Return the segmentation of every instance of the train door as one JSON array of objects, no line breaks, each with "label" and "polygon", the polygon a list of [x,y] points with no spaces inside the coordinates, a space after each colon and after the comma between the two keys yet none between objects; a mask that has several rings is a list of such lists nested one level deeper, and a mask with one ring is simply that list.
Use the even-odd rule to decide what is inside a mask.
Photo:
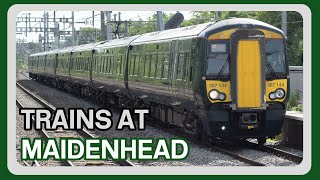
[{"label": "train door", "polygon": [[233,109],[244,109],[253,108],[260,109],[265,107],[265,45],[264,36],[263,32],[255,30],[238,30],[232,34],[231,39],[231,67],[233,72],[231,76],[232,92]]},{"label": "train door", "polygon": [[[141,83],[140,76],[141,76],[139,72],[140,72],[140,60],[142,59],[141,54],[141,45],[138,45],[134,46],[129,46],[128,57],[128,73],[129,83],[130,89],[131,89],[136,93],[140,92]],[[135,94],[136,96],[138,95],[136,94]],[[139,96],[141,96],[140,93]]]},{"label": "train door", "polygon": [[172,97],[176,97],[177,95],[177,86],[176,82],[177,72],[177,65],[179,49],[179,41],[177,40],[173,40],[171,44],[171,48],[169,64],[169,90]]},{"label": "train door", "polygon": [[176,69],[176,76],[175,80],[176,94],[177,97],[184,99],[188,97],[188,83],[187,79],[188,71],[186,71],[188,68],[189,67],[190,55],[191,40],[181,40],[183,41],[179,41],[178,46],[177,52]]}]

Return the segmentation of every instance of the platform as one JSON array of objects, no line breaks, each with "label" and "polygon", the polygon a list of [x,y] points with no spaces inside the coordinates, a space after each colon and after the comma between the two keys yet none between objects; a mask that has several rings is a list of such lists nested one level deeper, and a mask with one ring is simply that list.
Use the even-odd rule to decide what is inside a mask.
[{"label": "platform", "polygon": [[282,140],[287,142],[289,146],[290,146],[297,149],[303,149],[303,112],[287,111],[285,118],[285,119],[282,130]]}]

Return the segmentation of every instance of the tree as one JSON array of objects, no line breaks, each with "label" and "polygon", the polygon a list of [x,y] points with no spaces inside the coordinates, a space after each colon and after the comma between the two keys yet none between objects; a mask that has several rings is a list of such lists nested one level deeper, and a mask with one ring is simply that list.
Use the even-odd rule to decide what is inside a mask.
[{"label": "tree", "polygon": [[101,41],[102,38],[101,37],[100,29],[91,27],[83,27],[85,28],[80,28],[80,33],[78,39],[79,37],[79,44],[84,44],[96,42]]}]

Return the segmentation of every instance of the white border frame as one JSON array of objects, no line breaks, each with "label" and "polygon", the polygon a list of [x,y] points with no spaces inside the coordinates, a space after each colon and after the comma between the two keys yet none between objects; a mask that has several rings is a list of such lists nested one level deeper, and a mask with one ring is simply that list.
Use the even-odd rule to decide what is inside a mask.
[{"label": "white border frame", "polygon": [[[53,4],[22,4],[11,6],[7,13],[8,27],[8,36],[7,40],[8,46],[8,68],[7,89],[8,95],[7,99],[8,109],[7,113],[8,117],[8,142],[7,146],[8,156],[7,158],[9,171],[14,174],[25,175],[37,174],[58,175],[83,175],[87,174],[98,175],[128,175],[132,174],[139,175],[195,175],[255,175],[259,174],[268,175],[300,175],[308,173],[311,168],[311,10],[306,5],[300,4],[279,4],[275,5],[265,4],[229,4],[225,5],[219,4],[172,4],[168,5],[160,4],[154,4],[150,5],[144,4],[97,4],[93,5],[83,4],[65,4],[61,5]],[[303,82],[304,95],[303,100],[304,113],[303,130],[303,160],[300,165],[291,167],[254,167],[250,166],[234,167],[204,167],[200,166],[170,167],[85,167],[26,167],[19,164],[16,159],[16,105],[14,100],[16,99],[16,90],[15,86],[16,76],[16,51],[15,36],[16,26],[15,19],[18,14],[23,11],[105,11],[106,9],[116,11],[131,11],[142,10],[155,11],[159,10],[174,11],[261,11],[295,11],[301,14],[303,18],[303,52],[304,65],[303,69],[304,73]]]}]

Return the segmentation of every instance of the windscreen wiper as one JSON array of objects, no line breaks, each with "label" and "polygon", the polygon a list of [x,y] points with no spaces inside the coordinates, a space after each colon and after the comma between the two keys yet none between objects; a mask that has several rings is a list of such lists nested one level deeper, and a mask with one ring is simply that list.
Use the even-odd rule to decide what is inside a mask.
[{"label": "windscreen wiper", "polygon": [[273,69],[269,61],[267,59],[266,61],[266,65],[269,71],[275,80],[276,79],[278,78],[278,77],[274,70]]},{"label": "windscreen wiper", "polygon": [[217,75],[217,80],[220,80],[221,76],[229,62],[230,62],[230,56],[228,56],[225,61],[223,65]]}]

